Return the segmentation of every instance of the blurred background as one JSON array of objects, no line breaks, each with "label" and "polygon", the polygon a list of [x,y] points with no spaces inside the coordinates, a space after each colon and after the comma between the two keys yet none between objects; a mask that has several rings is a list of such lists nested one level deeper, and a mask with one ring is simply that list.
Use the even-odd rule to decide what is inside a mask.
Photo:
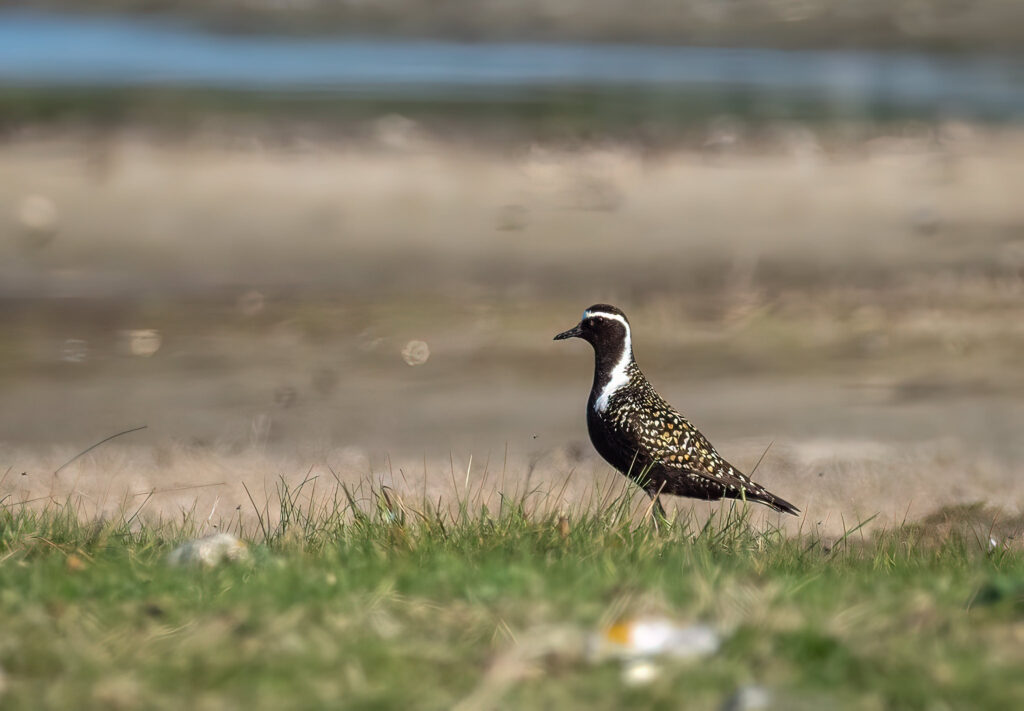
[{"label": "blurred background", "polygon": [[[43,502],[73,495],[97,511],[155,492],[149,507],[169,513],[197,502],[234,510],[250,488],[311,473],[445,495],[468,488],[537,487],[577,502],[594,486],[620,484],[588,445],[584,417],[593,357],[582,342],[551,343],[592,302],[613,302],[631,315],[638,361],[661,392],[699,426],[735,465],[748,471],[770,445],[757,477],[827,528],[877,513],[886,524],[952,504],[982,502],[1019,513],[1024,492],[1024,4],[999,0],[695,0],[355,1],[283,0],[0,2],[0,473],[0,499]],[[148,429],[124,435],[61,467],[89,444],[141,424]]]}]

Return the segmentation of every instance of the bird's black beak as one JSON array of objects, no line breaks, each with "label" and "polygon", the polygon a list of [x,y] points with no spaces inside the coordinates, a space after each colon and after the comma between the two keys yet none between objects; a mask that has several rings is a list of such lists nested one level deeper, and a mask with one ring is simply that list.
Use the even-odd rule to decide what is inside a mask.
[{"label": "bird's black beak", "polygon": [[582,333],[579,325],[578,325],[570,329],[555,336],[553,340],[561,340],[576,337],[582,337]]}]

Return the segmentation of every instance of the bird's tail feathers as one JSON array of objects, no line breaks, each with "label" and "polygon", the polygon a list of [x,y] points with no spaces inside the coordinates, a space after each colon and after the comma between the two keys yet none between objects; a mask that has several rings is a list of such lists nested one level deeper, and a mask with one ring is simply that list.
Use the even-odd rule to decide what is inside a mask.
[{"label": "bird's tail feathers", "polygon": [[799,509],[789,502],[763,489],[758,492],[746,491],[746,499],[764,504],[776,511],[797,516],[801,513]]}]

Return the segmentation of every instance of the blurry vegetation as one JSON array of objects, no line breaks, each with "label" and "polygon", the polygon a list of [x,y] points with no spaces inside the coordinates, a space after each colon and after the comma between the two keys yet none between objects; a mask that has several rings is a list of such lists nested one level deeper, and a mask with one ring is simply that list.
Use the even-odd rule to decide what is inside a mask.
[{"label": "blurry vegetation", "polygon": [[[133,506],[112,519],[83,521],[73,500],[32,511],[5,500],[0,511],[0,615],[5,627],[0,656],[4,677],[0,700],[5,709],[298,707],[395,708],[512,708],[617,709],[631,706],[715,709],[746,684],[763,686],[780,708],[1015,708],[1024,700],[1020,582],[1024,577],[1021,545],[991,550],[967,528],[936,538],[922,528],[897,528],[869,537],[851,523],[846,536],[828,541],[807,532],[791,537],[752,526],[742,509],[726,505],[705,524],[684,516],[655,529],[647,518],[631,516],[629,498],[608,501],[604,507],[545,513],[543,490],[505,499],[489,511],[467,494],[455,511],[397,497],[380,488],[360,495],[341,486],[315,503],[309,480],[257,506],[259,521],[228,516],[208,520],[193,510],[171,520],[148,518]],[[710,624],[725,636],[722,650],[701,662],[666,661],[661,674],[645,685],[625,684],[614,664],[587,659],[586,636],[624,619],[651,613]],[[207,571],[169,567],[165,559],[177,542],[212,528],[254,539],[250,561]]]},{"label": "blurry vegetation", "polygon": [[[108,128],[143,126],[185,135],[218,122],[240,122],[236,129],[256,126],[268,137],[297,127],[326,136],[366,137],[368,125],[383,116],[400,115],[420,123],[432,136],[454,141],[479,140],[506,142],[513,140],[577,141],[614,138],[658,148],[704,134],[707,123],[726,117],[740,117],[754,125],[782,121],[801,121],[827,129],[832,124],[862,122],[866,131],[880,131],[907,121],[941,121],[951,117],[940,105],[896,106],[882,97],[861,99],[853,111],[847,106],[837,107],[825,97],[777,91],[771,97],[742,89],[717,86],[680,91],[628,87],[476,88],[471,92],[432,91],[429,96],[391,96],[388,92],[296,91],[286,92],[173,88],[32,87],[0,86],[0,137],[25,127]],[[972,108],[972,119],[996,124],[1013,123],[1016,117],[995,105],[988,110]]]},{"label": "blurry vegetation", "polygon": [[1016,51],[1024,44],[1024,4],[1002,0],[749,0],[522,0],[515,2],[376,0],[369,2],[325,0],[187,0],[35,0],[29,3],[4,0],[1,5],[94,12],[142,13],[189,19],[222,31],[432,37],[472,40],[498,39],[645,42],[698,45],[839,48],[923,48],[944,50],[997,49]]}]

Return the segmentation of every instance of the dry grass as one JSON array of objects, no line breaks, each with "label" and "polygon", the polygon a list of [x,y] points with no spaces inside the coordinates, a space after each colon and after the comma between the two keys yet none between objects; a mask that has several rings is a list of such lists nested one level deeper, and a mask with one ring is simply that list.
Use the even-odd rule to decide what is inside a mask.
[{"label": "dry grass", "polygon": [[[648,501],[631,484],[590,453],[580,458],[564,448],[528,457],[520,453],[492,453],[491,458],[372,456],[357,448],[284,455],[257,446],[238,451],[168,445],[150,447],[110,444],[71,463],[54,476],[53,471],[77,453],[69,447],[8,449],[3,455],[9,469],[0,482],[0,499],[8,510],[43,510],[55,505],[68,506],[82,519],[119,517],[170,521],[186,519],[198,522],[200,531],[252,529],[261,516],[269,526],[277,525],[284,490],[296,497],[292,504],[305,511],[337,508],[342,490],[362,506],[374,510],[382,490],[396,503],[425,501],[443,512],[498,510],[506,499],[521,500],[533,515],[595,516],[626,495],[637,497],[630,510],[638,517],[648,510]],[[954,446],[918,446],[901,451],[877,443],[821,442],[778,447],[759,469],[755,478],[794,500],[805,512],[800,518],[784,517],[754,504],[749,507],[750,522],[833,539],[861,523],[865,534],[920,520],[936,539],[944,536],[936,511],[948,512],[968,501],[970,517],[952,516],[978,533],[990,526],[996,539],[1018,547],[1024,486],[1015,468],[993,459],[967,461]],[[701,522],[735,506],[734,502],[701,502],[668,498],[669,511]],[[750,446],[734,448],[745,458],[758,455]]]}]

